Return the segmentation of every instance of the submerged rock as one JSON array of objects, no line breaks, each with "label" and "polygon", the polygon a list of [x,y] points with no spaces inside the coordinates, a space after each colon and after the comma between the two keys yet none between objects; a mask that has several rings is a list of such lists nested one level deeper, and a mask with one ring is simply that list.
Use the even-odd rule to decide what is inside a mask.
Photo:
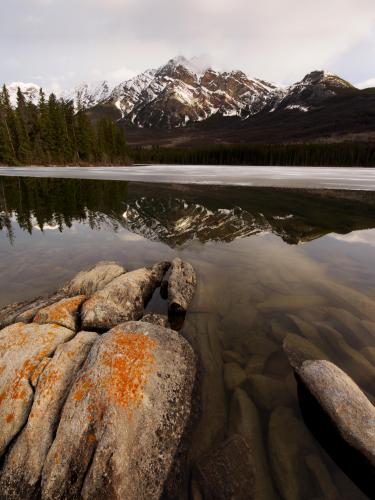
[{"label": "submerged rock", "polygon": [[370,463],[375,467],[375,408],[351,378],[333,363],[323,360],[317,361],[305,361],[300,368],[298,373],[307,388],[330,418],[345,441],[367,458]]},{"label": "submerged rock", "polygon": [[0,479],[0,490],[7,499],[32,498],[40,480],[42,470],[46,456],[51,445],[65,399],[81,365],[85,360],[93,344],[98,338],[98,334],[90,332],[80,332],[72,340],[59,346],[52,358],[44,358],[45,362],[38,378],[34,399],[27,422],[21,433],[17,438],[6,457]]},{"label": "submerged rock", "polygon": [[242,366],[246,365],[246,361],[244,357],[239,353],[235,351],[229,350],[224,350],[222,354],[224,363],[228,363],[233,362],[237,363]]},{"label": "submerged rock", "polygon": [[245,367],[245,371],[247,375],[249,375],[257,373],[262,373],[264,369],[265,363],[267,358],[266,357],[259,354],[255,354],[250,357]]},{"label": "submerged rock", "polygon": [[270,475],[268,462],[262,436],[262,429],[259,414],[257,408],[243,389],[236,389],[233,395],[230,406],[229,423],[229,434],[240,434],[247,442],[251,456],[250,462],[254,462],[255,489],[254,496],[254,500],[270,500],[276,498]]},{"label": "submerged rock", "polygon": [[122,266],[115,262],[102,261],[97,263],[92,267],[86,270],[80,272],[66,285],[64,289],[67,294],[71,296],[76,295],[85,295],[89,297],[99,290],[103,289],[107,285],[116,278],[125,273],[126,273],[126,269]]},{"label": "submerged rock", "polygon": [[156,288],[160,283],[165,273],[170,265],[167,261],[156,264],[151,268],[143,268],[132,271],[122,275],[116,278],[103,288],[97,292],[83,304],[81,313],[82,319],[82,327],[89,330],[91,329],[106,330],[122,322],[132,320],[137,320],[141,318],[143,314],[145,304],[149,299]]},{"label": "submerged rock", "polygon": [[326,467],[317,454],[312,453],[306,456],[305,461],[306,464],[316,481],[319,486],[324,499],[329,500],[340,500],[340,494],[337,489]]},{"label": "submerged rock", "polygon": [[297,371],[304,361],[308,360],[317,359],[329,359],[328,355],[317,347],[307,339],[297,335],[293,334],[288,334],[285,338],[283,344],[283,349],[287,356],[292,367]]},{"label": "submerged rock", "polygon": [[250,396],[254,401],[258,407],[262,409],[271,410],[279,406],[288,406],[293,401],[293,397],[282,380],[277,379],[261,374],[253,374],[248,377],[246,384],[246,388]]},{"label": "submerged rock", "polygon": [[243,500],[248,500],[255,499],[255,468],[249,447],[245,440],[240,435],[234,435],[208,454],[201,458],[196,467],[196,477],[205,500],[226,500],[230,499]]},{"label": "submerged rock", "polygon": [[224,382],[227,390],[232,391],[237,387],[238,387],[246,381],[247,377],[245,372],[240,365],[234,362],[224,363]]},{"label": "submerged rock", "polygon": [[39,310],[34,318],[34,323],[45,324],[57,324],[65,327],[71,330],[76,331],[78,327],[78,314],[80,307],[86,298],[84,295],[80,295],[70,298],[66,298]]},{"label": "submerged rock", "polygon": [[195,374],[195,357],[189,344],[177,332],[144,322],[129,322],[119,325],[101,336],[95,344],[71,389],[63,410],[56,437],[48,454],[42,474],[42,497],[56,499],[81,497],[85,499],[100,498],[134,499],[145,498],[159,498],[190,412],[191,397]]},{"label": "submerged rock", "polygon": [[186,312],[193,297],[197,283],[196,274],[193,267],[190,263],[182,261],[180,258],[175,258],[172,262],[171,271],[168,282],[168,305],[170,313],[175,314],[184,313]]},{"label": "submerged rock", "polygon": [[309,472],[301,459],[301,455],[305,452],[311,452],[314,448],[308,432],[301,423],[295,416],[292,409],[283,407],[279,407],[273,411],[270,418],[268,435],[269,449],[269,455],[274,478],[278,489],[283,499],[288,500],[298,500],[309,498],[311,489],[309,482]]},{"label": "submerged rock", "polygon": [[74,336],[74,332],[64,327],[54,324],[47,325],[16,323],[0,331],[0,457],[4,453],[8,445],[24,425],[28,417],[34,396],[31,380],[44,358],[52,356],[57,347]]}]

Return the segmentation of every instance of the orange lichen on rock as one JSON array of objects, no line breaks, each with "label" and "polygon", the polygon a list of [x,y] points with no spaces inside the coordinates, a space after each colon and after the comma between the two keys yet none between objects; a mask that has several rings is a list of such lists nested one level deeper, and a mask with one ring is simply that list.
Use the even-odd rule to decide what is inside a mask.
[{"label": "orange lichen on rock", "polygon": [[71,328],[73,328],[75,323],[75,317],[81,305],[87,299],[83,294],[75,297],[63,299],[51,305],[39,310],[34,319],[34,322],[41,324],[46,323],[53,323]]},{"label": "orange lichen on rock", "polygon": [[7,423],[11,423],[14,419],[14,415],[12,414],[8,414],[5,419]]},{"label": "orange lichen on rock", "polygon": [[[87,407],[88,412],[91,416],[98,413],[103,413],[103,405],[100,401],[105,401],[105,406],[116,404],[129,410],[141,403],[145,386],[149,375],[155,363],[155,358],[152,351],[156,348],[156,342],[146,335],[140,333],[119,331],[112,334],[111,339],[110,349],[103,351],[99,357],[95,366],[103,366],[107,370],[101,370],[102,376],[97,379],[91,370],[81,376],[76,383],[72,397],[75,401],[80,402],[88,395],[90,400]],[[95,406],[91,403],[95,399]],[[98,408],[102,409],[98,412]]]},{"label": "orange lichen on rock", "polygon": [[73,398],[77,401],[81,401],[91,390],[94,386],[90,378],[84,376],[79,379],[77,386],[78,385],[73,395]]},{"label": "orange lichen on rock", "polygon": [[123,332],[117,332],[114,341],[114,354],[105,353],[103,363],[110,368],[110,374],[106,383],[108,393],[114,402],[119,405],[127,408],[131,405],[137,406],[142,400],[144,388],[149,374],[155,361],[152,351],[156,348],[156,342],[145,335],[141,333]]}]

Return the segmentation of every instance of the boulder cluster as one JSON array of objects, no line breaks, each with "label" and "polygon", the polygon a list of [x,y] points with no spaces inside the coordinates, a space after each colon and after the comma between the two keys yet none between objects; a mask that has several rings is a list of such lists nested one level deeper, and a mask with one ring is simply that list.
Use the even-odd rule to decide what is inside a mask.
[{"label": "boulder cluster", "polygon": [[[79,273],[64,287],[48,297],[7,306],[0,313],[0,452],[1,459],[0,497],[8,499],[32,498],[53,499],[82,498],[91,499],[114,498],[122,499],[159,498],[162,494],[190,416],[192,395],[196,371],[196,357],[189,343],[171,326],[177,315],[180,325],[193,296],[196,285],[196,275],[191,265],[176,258],[172,263],[166,262],[128,272],[125,268],[115,262],[100,262],[90,269]],[[169,317],[145,312],[146,304],[164,281],[168,301]]]}]

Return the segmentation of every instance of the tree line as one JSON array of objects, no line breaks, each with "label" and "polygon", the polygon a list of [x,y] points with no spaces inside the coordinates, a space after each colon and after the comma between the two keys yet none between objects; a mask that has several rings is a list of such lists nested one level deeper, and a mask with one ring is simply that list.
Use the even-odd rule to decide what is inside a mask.
[{"label": "tree line", "polygon": [[132,149],[132,160],[137,163],[216,165],[230,165],[305,166],[361,166],[368,167],[375,166],[375,142],[343,142],[341,143],[290,144],[264,144],[204,146],[187,148],[151,147],[153,148],[140,147]]},{"label": "tree line", "polygon": [[16,105],[12,106],[8,89],[4,84],[0,93],[0,164],[9,165],[52,164],[64,165],[71,164],[123,164],[128,162],[128,153],[123,130],[107,118],[102,118],[94,125],[82,109],[76,110],[72,101],[57,98],[53,93],[47,97],[41,88],[38,103],[33,103],[29,98],[28,101],[18,87]]}]

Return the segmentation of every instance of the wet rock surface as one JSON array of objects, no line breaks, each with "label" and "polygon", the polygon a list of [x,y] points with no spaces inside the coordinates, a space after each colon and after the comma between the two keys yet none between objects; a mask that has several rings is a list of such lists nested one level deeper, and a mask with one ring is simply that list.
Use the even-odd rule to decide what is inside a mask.
[{"label": "wet rock surface", "polygon": [[337,428],[344,440],[366,457],[371,464],[375,467],[375,408],[354,381],[339,368],[331,362],[319,360],[321,361],[307,361],[303,363],[298,373],[304,383]]},{"label": "wet rock surface", "polygon": [[186,312],[193,297],[195,290],[197,281],[196,274],[193,267],[190,263],[184,262],[179,258],[175,258],[172,263],[170,276],[168,283],[168,299],[170,312],[175,313],[184,313]]},{"label": "wet rock surface", "polygon": [[[5,324],[22,316],[26,321],[11,324],[0,330],[0,453],[2,457],[0,473],[0,498],[8,499],[109,498],[160,498],[191,414],[192,394],[196,371],[196,357],[189,343],[177,332],[167,328],[168,317],[151,312],[144,315],[144,309],[153,292],[160,284],[170,264],[163,262],[127,273],[123,267],[115,263],[101,262],[88,270],[81,272],[62,289],[46,299],[42,298],[8,306],[0,314],[0,318]],[[78,331],[82,325],[90,324],[95,331]],[[190,269],[190,265],[182,262],[182,267]],[[124,322],[122,318],[138,320]]]}]

